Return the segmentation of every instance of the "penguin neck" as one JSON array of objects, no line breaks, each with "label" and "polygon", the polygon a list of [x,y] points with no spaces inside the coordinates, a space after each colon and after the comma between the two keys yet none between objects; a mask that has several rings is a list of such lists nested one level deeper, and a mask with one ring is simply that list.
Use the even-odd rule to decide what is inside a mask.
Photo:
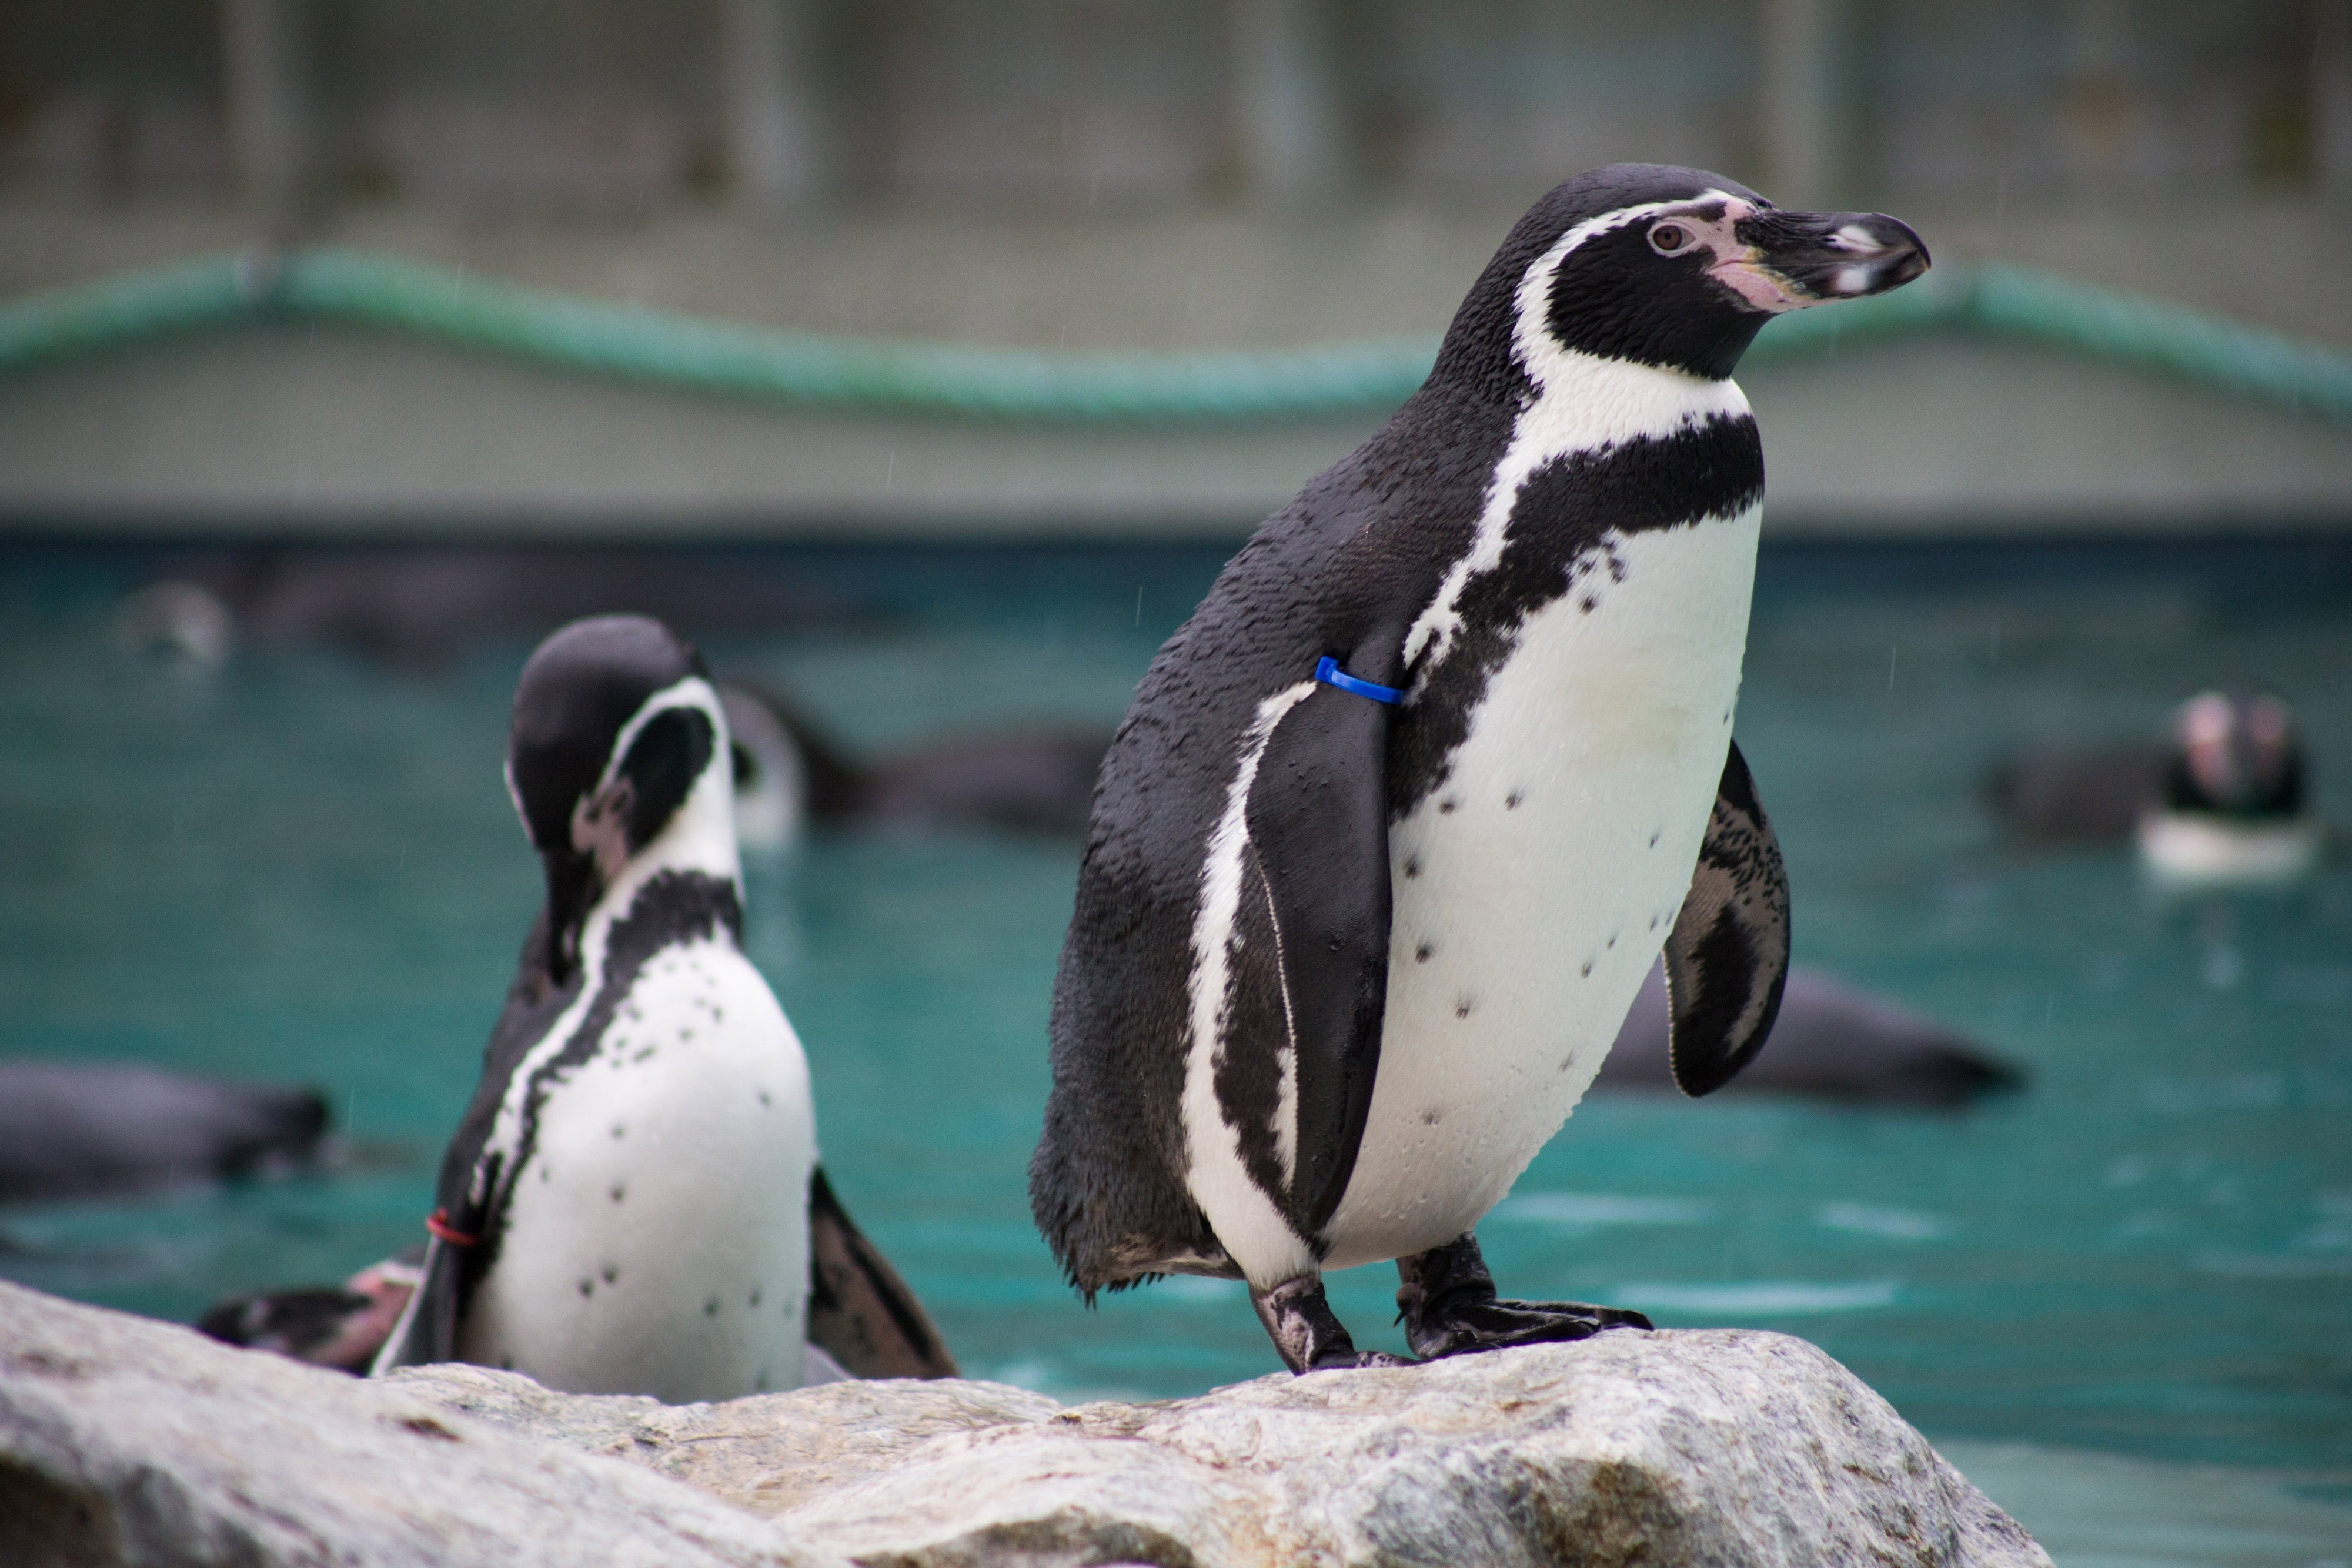
[{"label": "penguin neck", "polygon": [[620,875],[605,887],[582,921],[572,947],[583,973],[601,973],[604,950],[614,925],[629,913],[642,889],[657,878],[672,874],[694,875],[726,883],[740,904],[741,878],[732,817],[732,793],[727,753],[723,746],[661,831],[628,860]]},{"label": "penguin neck", "polygon": [[1487,485],[1469,547],[1453,564],[1436,592],[1408,631],[1402,655],[1409,665],[1424,655],[1440,655],[1460,623],[1459,597],[1470,580],[1500,565],[1519,493],[1530,478],[1553,463],[1646,441],[1661,441],[1717,423],[1753,422],[1747,398],[1735,382],[1624,360],[1605,358],[1562,347],[1545,332],[1522,333],[1517,360],[1526,378],[1521,402]]},{"label": "penguin neck", "polygon": [[1749,403],[1735,381],[1704,377],[1680,370],[1599,356],[1563,348],[1544,333],[1538,343],[1522,345],[1521,358],[1532,392],[1515,418],[1508,455],[1538,457],[1541,461],[1621,445],[1632,441],[1661,439],[1708,420],[1752,418]]}]

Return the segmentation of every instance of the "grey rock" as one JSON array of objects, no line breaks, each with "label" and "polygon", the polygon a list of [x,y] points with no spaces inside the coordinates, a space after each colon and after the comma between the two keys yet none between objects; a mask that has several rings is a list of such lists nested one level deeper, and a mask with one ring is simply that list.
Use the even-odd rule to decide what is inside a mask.
[{"label": "grey rock", "polygon": [[397,1385],[457,1415],[633,1462],[779,1519],[794,1534],[862,1562],[925,1566],[1009,1563],[1596,1564],[2047,1564],[2040,1549],[1868,1387],[1806,1341],[1765,1333],[1663,1331],[1486,1354],[1406,1369],[1273,1376],[1175,1403],[1062,1407],[1036,1394],[974,1382],[845,1384],[707,1406],[663,1407],[649,1400],[554,1396],[515,1375],[465,1366],[404,1373]]},{"label": "grey rock", "polygon": [[660,1476],[475,1423],[402,1390],[268,1354],[224,1347],[188,1330],[75,1304],[0,1283],[0,1561],[12,1568],[280,1568],[329,1563],[353,1568],[840,1568],[839,1557],[793,1542],[783,1529]]},{"label": "grey rock", "polygon": [[1065,1406],[1034,1393],[971,1381],[845,1383],[702,1406],[551,1393],[519,1375],[459,1365],[415,1369],[372,1385],[205,1343],[184,1332],[0,1287],[0,1521],[21,1516],[85,1552],[28,1560],[102,1563],[857,1563],[877,1568],[1079,1565],[1515,1564],[1772,1565],[1857,1563],[1963,1568],[2049,1568],[2042,1552],[1874,1393],[1816,1347],[1786,1336],[1734,1331],[1622,1333],[1402,1369],[1268,1377],[1185,1401]]}]

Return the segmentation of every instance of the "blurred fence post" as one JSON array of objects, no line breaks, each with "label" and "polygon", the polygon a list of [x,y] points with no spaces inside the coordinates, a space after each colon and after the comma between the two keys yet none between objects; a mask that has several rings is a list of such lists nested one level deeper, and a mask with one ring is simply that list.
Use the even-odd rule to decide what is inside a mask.
[{"label": "blurred fence post", "polygon": [[1317,0],[1232,0],[1235,130],[1244,177],[1253,195],[1285,204],[1309,203],[1342,191],[1349,178],[1347,134],[1325,18]]},{"label": "blurred fence post", "polygon": [[294,196],[304,173],[303,98],[297,52],[286,0],[223,0],[223,89],[232,182],[242,195],[269,206],[282,205]]},{"label": "blurred fence post", "polygon": [[827,174],[824,131],[810,60],[814,41],[813,0],[720,0],[720,68],[730,178],[738,197],[758,205],[782,209],[807,204],[824,193]]},{"label": "blurred fence post", "polygon": [[1765,172],[1764,193],[1783,205],[1834,206],[1844,197],[1853,177],[1845,0],[1762,0],[1759,117]]}]

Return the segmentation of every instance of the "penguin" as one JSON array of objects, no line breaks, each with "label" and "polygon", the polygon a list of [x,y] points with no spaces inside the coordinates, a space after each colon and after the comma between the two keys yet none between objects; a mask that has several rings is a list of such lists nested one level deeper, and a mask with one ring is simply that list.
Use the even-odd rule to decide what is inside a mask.
[{"label": "penguin", "polygon": [[740,849],[748,853],[772,855],[792,849],[801,837],[808,812],[812,764],[806,748],[773,705],[733,684],[720,684],[719,691],[730,728],[734,825]]},{"label": "penguin", "polygon": [[2141,812],[2134,831],[2141,863],[2158,885],[2181,891],[2280,885],[2302,879],[2318,866],[2326,847],[2326,823],[2308,804],[2305,753],[2287,705],[2273,695],[2210,691],[2192,697],[2175,712],[2158,799]]},{"label": "penguin", "polygon": [[1720,1087],[1763,1042],[1788,962],[1788,892],[1777,846],[1731,732],[1751,594],[1763,476],[1758,429],[1731,372],[1776,312],[1889,290],[1927,269],[1927,251],[1908,226],[1879,214],[1788,213],[1722,176],[1669,166],[1614,165],[1570,179],[1538,201],[1505,240],[1455,314],[1429,378],[1382,428],[1259,528],[1154,659],[1103,763],[1050,1014],[1052,1086],[1030,1177],[1034,1218],[1085,1298],[1172,1272],[1241,1278],[1280,1357],[1294,1372],[1398,1364],[1356,1346],[1325,1299],[1323,1271],[1395,1259],[1407,1345],[1423,1359],[1648,1325],[1637,1312],[1498,1297],[1474,1229],[1582,1097],[1654,958],[1665,953],[1676,1082],[1694,1095]]},{"label": "penguin", "polygon": [[2162,889],[2180,891],[2284,884],[2305,877],[2322,862],[2327,844],[2327,826],[2308,798],[2306,749],[2291,708],[2275,695],[2209,690],[2176,707],[2161,740],[2079,749],[2050,748],[2022,751],[1996,764],[1986,778],[1985,799],[2014,841],[2039,845],[2132,841],[2149,878]]},{"label": "penguin", "polygon": [[508,789],[545,873],[546,898],[488,1048],[481,1082],[445,1155],[420,1280],[373,1370],[450,1359],[519,1371],[562,1392],[646,1395],[674,1404],[792,1388],[828,1371],[807,1337],[828,1335],[863,1366],[902,1375],[950,1375],[954,1366],[911,1293],[849,1222],[819,1169],[807,1062],[790,1022],[740,946],[742,910],[726,715],[698,653],[658,622],[621,614],[576,622],[546,640],[525,664],[514,701],[507,769]]},{"label": "penguin", "polygon": [[[1759,1052],[1726,1091],[1800,1095],[1850,1105],[1958,1112],[1990,1096],[2021,1090],[2026,1072],[1933,1021],[1849,987],[1817,969],[1790,968],[1767,1049]],[[1662,1090],[1673,1085],[1670,1009],[1663,966],[1654,963],[1604,1061],[1593,1090]]]},{"label": "penguin", "polygon": [[953,736],[868,761],[849,757],[775,686],[746,679],[720,683],[719,691],[733,729],[737,831],[742,847],[768,853],[791,847],[805,824],[917,831],[971,829],[1076,838],[1086,829],[1095,776],[1109,740],[1108,733],[1079,727],[1019,727]]},{"label": "penguin", "polygon": [[19,1060],[0,1061],[0,1203],[76,1198],[163,1188],[318,1165],[333,1155],[327,1099],[314,1088],[215,1082],[126,1064],[69,1063]]},{"label": "penguin", "polygon": [[221,1343],[272,1352],[288,1358],[352,1374],[363,1374],[378,1354],[420,1281],[423,1246],[362,1269],[340,1285],[239,1295],[216,1302],[195,1322],[198,1332]]}]

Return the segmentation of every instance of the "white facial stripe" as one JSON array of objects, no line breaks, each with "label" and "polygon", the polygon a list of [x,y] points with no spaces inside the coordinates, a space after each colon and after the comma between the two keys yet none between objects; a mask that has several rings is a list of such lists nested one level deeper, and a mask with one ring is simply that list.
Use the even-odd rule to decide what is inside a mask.
[{"label": "white facial stripe", "polygon": [[1751,203],[1718,189],[1712,188],[1695,196],[1670,201],[1637,204],[1604,214],[1570,229],[1524,274],[1520,291],[1521,322],[1525,322],[1528,281],[1540,274],[1547,284],[1567,255],[1597,236],[1646,218],[1673,216],[1688,218],[1709,208],[1721,207],[1725,225],[1761,210]]},{"label": "white facial stripe", "polygon": [[[1242,750],[1222,816],[1210,837],[1192,942],[1191,1023],[1181,1113],[1188,1145],[1188,1185],[1228,1253],[1254,1284],[1267,1287],[1314,1270],[1315,1258],[1275,1204],[1249,1177],[1235,1130],[1226,1124],[1215,1092],[1215,1062],[1226,1019],[1233,946],[1238,929],[1249,795],[1266,746],[1281,719],[1317,688],[1312,681],[1297,684],[1263,699],[1242,741]],[[1295,1052],[1285,1052],[1279,1116],[1295,1124]],[[1295,1125],[1277,1140],[1295,1155]]]},{"label": "white facial stripe", "polygon": [[502,766],[502,777],[509,798],[521,823],[528,841],[531,842],[535,850],[538,846],[532,835],[528,813],[515,779],[512,758],[510,755]]},{"label": "white facial stripe", "polygon": [[[1675,215],[1707,243],[1717,227],[1727,236],[1731,224],[1758,209],[1718,190],[1690,200],[1644,204],[1605,214],[1570,230],[1524,272],[1517,294],[1514,353],[1537,390],[1535,398],[1518,415],[1507,447],[1491,480],[1471,549],[1458,559],[1407,633],[1403,653],[1409,665],[1427,653],[1433,665],[1459,625],[1458,597],[1472,578],[1500,564],[1511,513],[1522,485],[1543,466],[1561,457],[1665,435],[1710,418],[1745,416],[1749,406],[1737,383],[1576,351],[1561,345],[1548,328],[1552,279],[1570,253],[1597,235],[1643,219]],[[1696,210],[1720,206],[1720,218],[1703,222],[1688,215]]]},{"label": "white facial stripe", "polygon": [[651,695],[618,733],[597,786],[599,791],[612,783],[635,741],[647,724],[661,713],[687,707],[702,712],[711,722],[719,743],[712,753],[714,761],[727,757],[728,730],[722,706],[714,689],[702,677],[690,675]]}]

